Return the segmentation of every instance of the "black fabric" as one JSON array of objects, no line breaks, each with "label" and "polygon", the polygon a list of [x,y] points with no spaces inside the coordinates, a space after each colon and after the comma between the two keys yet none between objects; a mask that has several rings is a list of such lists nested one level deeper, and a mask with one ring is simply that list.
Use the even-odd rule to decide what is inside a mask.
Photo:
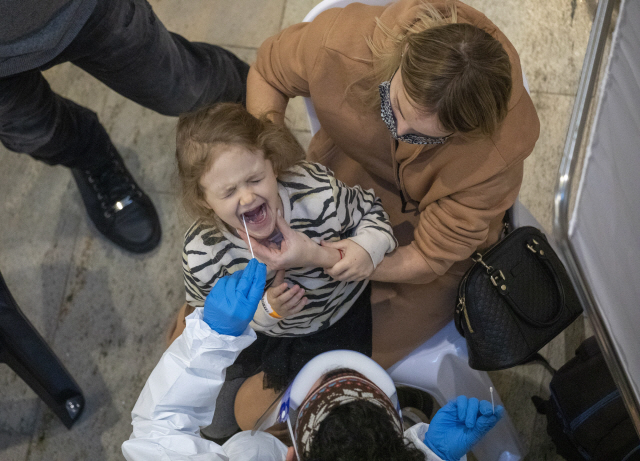
[{"label": "black fabric", "polygon": [[316,333],[305,336],[292,338],[288,337],[274,337],[257,333],[258,339],[240,354],[234,365],[228,368],[226,380],[242,377],[248,377],[261,371],[265,373],[264,387],[280,391],[286,388],[306,363],[319,354],[333,350],[344,349],[357,351],[371,357],[372,351],[371,283],[365,289],[345,315],[333,325]]},{"label": "black fabric", "polygon": [[72,3],[79,3],[85,0],[49,0],[45,2],[41,0],[0,0],[0,40],[0,44],[8,43],[32,34],[40,30],[64,9],[69,7]]},{"label": "black fabric", "polygon": [[466,340],[469,354],[469,364],[472,368],[487,371],[507,368],[526,362],[581,314],[582,308],[564,267],[542,233],[534,227],[523,227],[515,230],[482,255],[477,253],[474,258],[478,261],[467,272],[460,283],[457,308],[455,314],[456,326]]},{"label": "black fabric", "polygon": [[203,105],[221,101],[244,102],[249,66],[231,53],[219,47],[203,43],[192,43],[180,36],[167,31],[145,0],[111,0],[100,1],[74,40],[55,58],[36,69],[0,78],[0,140],[8,149],[27,154],[49,164],[60,164],[71,168],[94,169],[105,163],[112,148],[111,142],[95,113],[53,93],[40,71],[69,60],[122,95],[142,105],[165,115],[174,115],[193,110]]},{"label": "black fabric", "polygon": [[56,355],[22,312],[10,292],[0,272],[0,363],[5,363],[30,386],[33,391],[43,400],[66,427],[70,428],[80,416],[86,405],[82,391]]},{"label": "black fabric", "polygon": [[236,395],[246,378],[236,378],[231,380],[226,379],[221,388],[216,400],[215,411],[210,425],[202,428],[200,433],[204,437],[221,445],[225,443],[231,436],[240,431],[240,427],[238,425],[235,416],[234,408]]},{"label": "black fabric", "polygon": [[6,76],[33,69],[46,63],[56,56],[69,45],[87,21],[97,4],[97,0],[11,0],[0,0],[0,76]]},{"label": "black fabric", "polygon": [[539,413],[545,414],[547,418],[547,431],[554,443],[558,454],[570,461],[592,460],[597,461],[640,461],[640,441],[622,401],[620,394],[610,374],[594,336],[585,340],[576,351],[576,356],[559,369],[554,375],[550,383],[551,398],[547,401],[535,396],[532,399]]}]

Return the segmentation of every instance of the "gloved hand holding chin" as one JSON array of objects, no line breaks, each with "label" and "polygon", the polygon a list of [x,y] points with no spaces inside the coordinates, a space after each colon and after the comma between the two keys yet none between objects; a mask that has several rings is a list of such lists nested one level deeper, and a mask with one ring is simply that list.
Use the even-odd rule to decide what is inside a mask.
[{"label": "gloved hand holding chin", "polygon": [[253,258],[243,270],[237,271],[230,275],[219,279],[205,299],[203,320],[214,330],[221,334],[239,336],[244,332],[253,317],[264,292],[266,280],[266,265]]},{"label": "gloved hand holding chin", "polygon": [[457,461],[463,456],[488,432],[494,427],[504,414],[504,407],[497,405],[494,414],[491,403],[485,400],[480,401],[473,397],[459,396],[456,400],[452,400],[439,410],[433,418],[424,439],[424,443],[438,456],[447,461]]}]

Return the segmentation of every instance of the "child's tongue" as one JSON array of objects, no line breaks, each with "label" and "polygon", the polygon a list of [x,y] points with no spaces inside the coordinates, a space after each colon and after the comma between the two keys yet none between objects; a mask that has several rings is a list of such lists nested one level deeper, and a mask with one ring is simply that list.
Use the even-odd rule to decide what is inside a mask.
[{"label": "child's tongue", "polygon": [[244,213],[244,217],[247,223],[257,223],[261,221],[264,217],[264,204],[257,207],[254,209]]}]

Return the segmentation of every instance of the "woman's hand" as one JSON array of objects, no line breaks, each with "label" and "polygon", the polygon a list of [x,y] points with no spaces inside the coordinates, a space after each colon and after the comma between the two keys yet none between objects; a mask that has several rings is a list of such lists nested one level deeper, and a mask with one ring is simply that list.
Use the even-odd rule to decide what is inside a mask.
[{"label": "woman's hand", "polygon": [[336,280],[343,281],[360,281],[370,277],[374,270],[373,262],[368,252],[362,247],[350,239],[345,239],[335,242],[320,242],[323,247],[336,249],[341,252],[342,257],[336,264],[324,271],[327,274]]},{"label": "woman's hand", "polygon": [[505,409],[499,405],[493,409],[491,403],[485,400],[479,401],[476,397],[469,398],[462,395],[449,402],[436,413],[432,419],[423,442],[437,455],[441,458],[448,461],[457,461],[463,456],[491,430],[502,417]]},{"label": "woman's hand", "polygon": [[307,303],[307,298],[303,297],[305,293],[304,289],[297,285],[293,285],[290,289],[284,279],[284,270],[279,270],[276,275],[272,285],[267,291],[267,299],[272,309],[282,318],[286,318],[296,314],[302,310]]},{"label": "woman's hand", "polygon": [[244,332],[254,315],[263,293],[266,281],[266,268],[264,264],[259,263],[257,259],[253,258],[244,269],[219,279],[205,299],[203,321],[220,334],[239,336]]},{"label": "woman's hand", "polygon": [[322,248],[312,240],[304,234],[291,229],[283,217],[279,213],[276,218],[276,225],[283,236],[280,249],[274,248],[269,248],[261,244],[252,237],[247,235],[244,231],[238,229],[239,236],[249,245],[249,238],[255,255],[258,259],[266,264],[269,270],[276,270],[289,269],[293,267],[311,267],[322,266],[318,263],[319,257],[319,253]]}]

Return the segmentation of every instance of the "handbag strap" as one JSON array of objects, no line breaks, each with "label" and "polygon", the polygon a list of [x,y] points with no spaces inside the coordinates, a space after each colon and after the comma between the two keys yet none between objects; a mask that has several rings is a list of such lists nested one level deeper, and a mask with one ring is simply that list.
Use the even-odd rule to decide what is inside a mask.
[{"label": "handbag strap", "polygon": [[484,266],[491,282],[499,293],[504,297],[517,315],[523,320],[536,327],[548,327],[554,325],[562,316],[564,312],[565,301],[564,296],[564,291],[559,279],[556,275],[555,271],[544,249],[540,248],[540,243],[531,236],[525,244],[527,249],[536,255],[548,272],[556,287],[560,296],[559,310],[550,321],[541,321],[528,317],[526,313],[522,311],[510,295],[507,278],[501,270],[488,265],[482,259],[482,255],[478,252],[474,260]]}]

